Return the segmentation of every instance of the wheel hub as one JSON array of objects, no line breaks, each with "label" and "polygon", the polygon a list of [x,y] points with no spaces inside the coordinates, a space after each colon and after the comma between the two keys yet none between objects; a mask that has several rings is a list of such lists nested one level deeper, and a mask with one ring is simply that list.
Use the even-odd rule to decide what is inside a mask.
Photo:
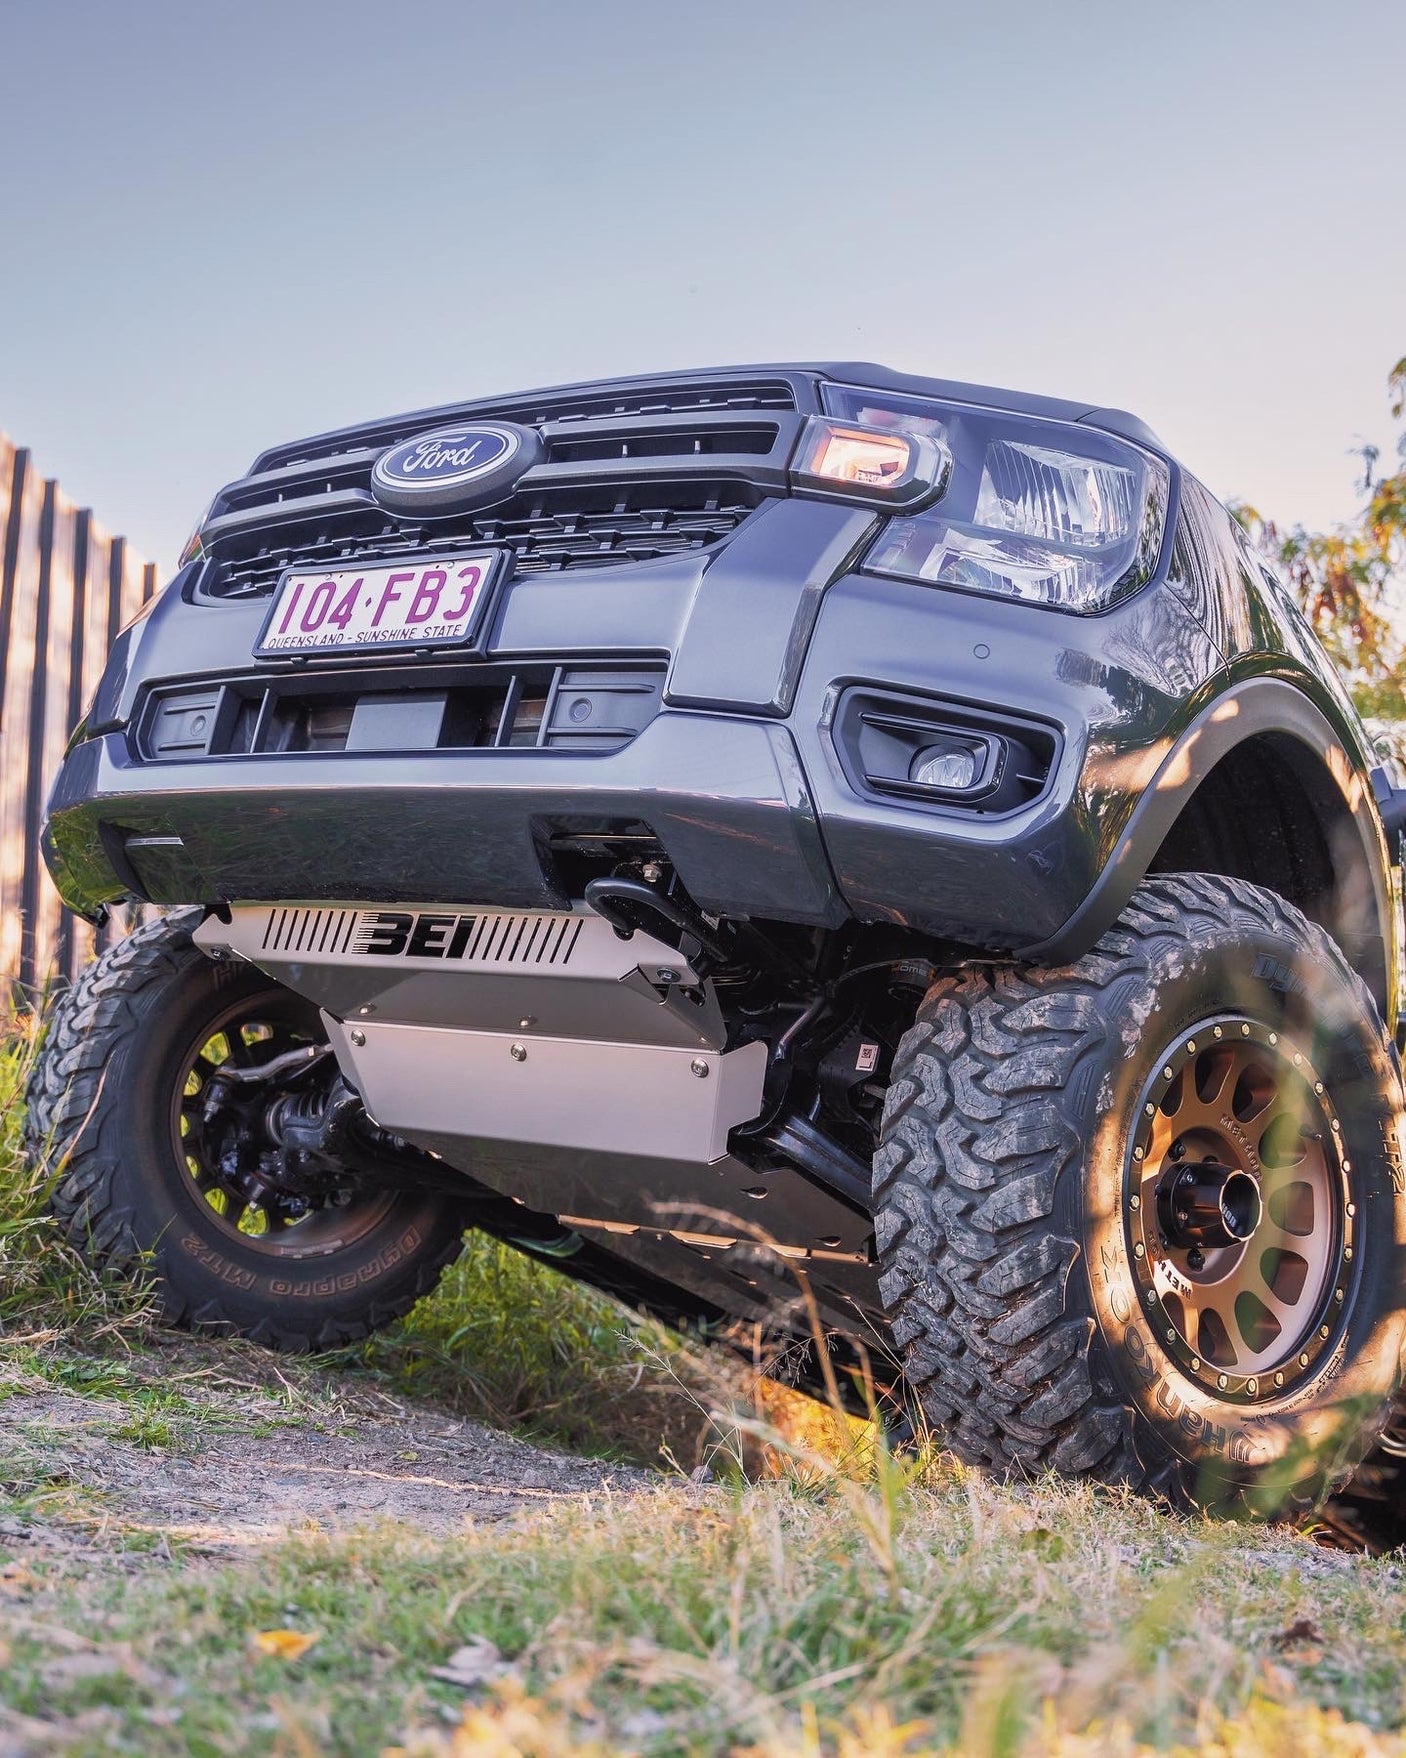
[{"label": "wheel hub", "polygon": [[1125,1185],[1125,1224],[1144,1309],[1166,1351],[1182,1370],[1223,1397],[1248,1401],[1277,1397],[1310,1372],[1335,1332],[1345,1301],[1355,1250],[1355,1208],[1349,1197],[1341,1130],[1328,1093],[1307,1055],[1285,1035],[1239,1016],[1223,1016],[1197,1025],[1166,1052],[1141,1097]]},{"label": "wheel hub", "polygon": [[1257,1179],[1249,1172],[1221,1163],[1209,1155],[1197,1163],[1175,1165],[1163,1174],[1157,1187],[1156,1210],[1162,1233],[1170,1247],[1189,1251],[1222,1248],[1249,1240],[1260,1224],[1264,1212]]},{"label": "wheel hub", "polygon": [[283,996],[236,1004],[203,1025],[184,1061],[172,1112],[173,1147],[200,1199],[212,1211],[221,1230],[238,1236],[244,1245],[270,1254],[300,1257],[327,1255],[369,1232],[393,1200],[387,1192],[362,1193],[328,1175],[303,1176],[302,1156],[294,1166],[284,1142],[290,1087],[319,1075],[317,1064],[328,1052],[302,1022],[300,1005]]}]

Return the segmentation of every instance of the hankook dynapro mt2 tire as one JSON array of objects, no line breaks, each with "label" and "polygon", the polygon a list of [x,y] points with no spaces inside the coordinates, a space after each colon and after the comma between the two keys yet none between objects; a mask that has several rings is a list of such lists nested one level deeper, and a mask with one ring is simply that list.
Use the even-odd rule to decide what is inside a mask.
[{"label": "hankook dynapro mt2 tire", "polygon": [[1149,878],[1092,952],[1066,970],[976,970],[937,981],[900,1046],[887,1099],[875,1184],[883,1293],[912,1390],[943,1441],[965,1461],[1001,1471],[1089,1473],[1223,1511],[1292,1512],[1312,1505],[1348,1475],[1380,1428],[1401,1373],[1405,1201],[1397,1133],[1401,1072],[1372,1000],[1335,943],[1279,897],[1237,880],[1189,873]]},{"label": "hankook dynapro mt2 tire", "polygon": [[55,1170],[51,1209],[71,1242],[97,1266],[135,1271],[146,1265],[155,1276],[166,1320],[174,1325],[242,1334],[269,1346],[297,1350],[333,1348],[363,1337],[408,1310],[459,1252],[467,1214],[453,1198],[437,1192],[346,1190],[310,1202],[263,1182],[273,1143],[264,1133],[268,1102],[259,1082],[210,1084],[222,1064],[251,1067],[324,1039],[316,1009],[247,965],[215,963],[190,940],[201,912],[184,910],[141,927],[92,964],[53,1012],[27,1093],[26,1146],[32,1159]]}]

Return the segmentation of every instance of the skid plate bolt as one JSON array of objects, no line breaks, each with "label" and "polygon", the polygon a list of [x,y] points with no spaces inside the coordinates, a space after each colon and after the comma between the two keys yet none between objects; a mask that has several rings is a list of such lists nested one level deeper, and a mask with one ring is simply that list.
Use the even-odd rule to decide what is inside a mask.
[{"label": "skid plate bolt", "polygon": [[366,1036],[364,1032],[358,1029],[352,1029],[349,1034],[351,1044],[355,1047],[363,1047],[366,1042]]},{"label": "skid plate bolt", "polygon": [[510,1054],[513,1059],[520,1063],[525,1061],[527,1057],[527,1050],[525,1046],[520,1043],[515,1042],[510,1047]]},{"label": "skid plate bolt", "polygon": [[709,1074],[709,1066],[706,1060],[702,1058],[694,1058],[691,1062],[690,1066],[692,1074],[698,1078],[707,1078]]}]

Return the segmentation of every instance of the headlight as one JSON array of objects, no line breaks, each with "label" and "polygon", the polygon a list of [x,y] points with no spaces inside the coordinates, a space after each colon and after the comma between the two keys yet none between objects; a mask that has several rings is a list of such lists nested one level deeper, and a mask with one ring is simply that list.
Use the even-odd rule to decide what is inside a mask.
[{"label": "headlight", "polygon": [[1075,424],[832,384],[823,388],[826,411],[867,431],[888,430],[933,444],[950,464],[940,501],[926,511],[890,520],[863,564],[869,571],[1014,598],[1079,613],[1102,611],[1146,583],[1155,570],[1162,543],[1170,483],[1165,461],[1121,439]]}]

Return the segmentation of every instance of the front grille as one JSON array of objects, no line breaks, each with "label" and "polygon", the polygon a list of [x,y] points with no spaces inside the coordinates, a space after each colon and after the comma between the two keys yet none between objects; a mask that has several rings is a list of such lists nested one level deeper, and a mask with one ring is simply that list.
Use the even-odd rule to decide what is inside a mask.
[{"label": "front grille", "polygon": [[347,431],[287,444],[263,452],[253,467],[257,473],[331,460],[372,446],[382,448],[455,420],[475,418],[508,420],[530,426],[702,413],[790,412],[796,409],[795,393],[784,378],[706,383],[662,383],[641,387],[567,389],[446,407],[393,418]]},{"label": "front grille", "polygon": [[[510,550],[516,575],[657,561],[706,548],[728,537],[768,494],[788,493],[788,464],[801,420],[792,385],[782,378],[588,387],[404,416],[270,450],[258,459],[251,474],[220,491],[202,530],[205,560],[189,592],[199,602],[266,598],[289,567],[330,568],[494,545]],[[386,447],[451,420],[497,417],[537,428],[543,455],[527,469],[511,498],[478,512],[435,517],[382,509],[371,492],[371,469]]]},{"label": "front grille", "polygon": [[369,510],[283,530],[260,530],[226,538],[204,568],[192,594],[196,599],[227,601],[269,596],[290,566],[331,569],[367,561],[460,550],[481,543],[510,548],[517,575],[663,559],[707,547],[732,533],[760,501],[761,495],[740,482],[678,484],[666,497],[657,484],[520,497],[480,515],[412,524]]},{"label": "front grille", "polygon": [[290,754],[498,750],[615,751],[630,743],[660,711],[665,668],[657,662],[416,667],[413,687],[407,687],[406,670],[372,670],[352,676],[242,679],[202,687],[182,686],[154,691],[139,714],[137,745],[143,759],[151,763]]}]

